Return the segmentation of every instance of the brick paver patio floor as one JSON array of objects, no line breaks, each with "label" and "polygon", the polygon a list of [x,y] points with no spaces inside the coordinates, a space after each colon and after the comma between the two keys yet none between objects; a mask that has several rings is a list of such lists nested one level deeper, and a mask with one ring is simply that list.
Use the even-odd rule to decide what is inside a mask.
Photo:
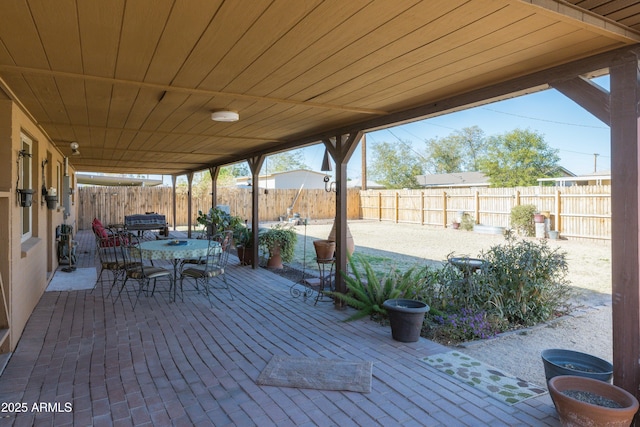
[{"label": "brick paver patio floor", "polygon": [[[215,293],[212,308],[204,295],[185,291],[184,301],[171,302],[168,293],[159,292],[152,297],[142,296],[134,310],[132,294],[116,299],[107,295],[108,286],[91,291],[46,292],[32,315],[17,348],[0,378],[0,425],[31,426],[207,426],[399,426],[558,426],[559,422],[548,394],[509,406],[418,361],[422,357],[449,349],[422,338],[416,343],[403,344],[392,340],[389,328],[368,320],[344,323],[347,312],[335,309],[331,301],[313,305],[312,299],[293,298],[288,291],[292,283],[265,270],[238,265],[234,256],[228,269],[234,300],[224,290]],[[372,393],[328,391],[255,385],[255,380],[273,355],[282,355],[373,361]],[[91,232],[78,232],[79,268],[96,266]]]}]

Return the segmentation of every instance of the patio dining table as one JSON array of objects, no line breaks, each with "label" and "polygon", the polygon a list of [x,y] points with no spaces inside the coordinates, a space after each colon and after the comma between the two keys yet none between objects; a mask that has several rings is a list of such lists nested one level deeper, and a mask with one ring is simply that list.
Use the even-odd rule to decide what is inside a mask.
[{"label": "patio dining table", "polygon": [[[144,241],[140,243],[141,258],[151,260],[167,260],[173,262],[174,274],[174,283],[177,283],[177,268],[180,260],[189,259],[195,259],[207,256],[209,241],[204,239],[182,239],[178,240],[164,240]],[[221,251],[220,244],[216,242]]]}]

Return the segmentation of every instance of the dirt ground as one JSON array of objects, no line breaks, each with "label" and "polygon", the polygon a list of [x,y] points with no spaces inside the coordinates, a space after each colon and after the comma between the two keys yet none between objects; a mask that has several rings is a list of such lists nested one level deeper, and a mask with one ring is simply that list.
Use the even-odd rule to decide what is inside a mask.
[{"label": "dirt ground", "polygon": [[[527,329],[504,334],[489,340],[464,343],[462,351],[503,371],[540,385],[546,384],[540,354],[545,348],[563,348],[584,351],[610,361],[612,360],[611,326],[611,247],[608,241],[595,241],[547,240],[551,247],[557,247],[566,252],[569,266],[568,277],[572,285],[574,310],[570,315],[546,324]],[[417,225],[370,221],[350,221],[348,225],[358,252],[393,259],[392,264],[407,266],[415,264],[440,263],[446,260],[449,254],[464,255],[475,257],[491,247],[504,242],[503,236],[448,229],[439,229]],[[314,252],[311,240],[326,239],[331,229],[331,223],[311,221],[306,227],[302,225],[295,227],[300,236],[299,245],[303,246],[305,231],[307,238],[307,251]],[[313,264],[306,268],[315,268]]]}]

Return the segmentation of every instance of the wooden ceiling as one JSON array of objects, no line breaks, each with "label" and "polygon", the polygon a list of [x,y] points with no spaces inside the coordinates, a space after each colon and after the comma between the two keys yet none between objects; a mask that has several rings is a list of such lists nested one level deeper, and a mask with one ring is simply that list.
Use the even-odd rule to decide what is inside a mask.
[{"label": "wooden ceiling", "polygon": [[[399,118],[425,117],[420,107],[461,95],[640,42],[640,9],[633,1],[572,1],[575,6],[563,1],[541,0],[324,0],[109,0],[17,0],[3,3],[0,18],[0,89],[21,103],[65,155],[70,155],[69,142],[78,141],[81,155],[69,158],[78,171],[179,174],[244,159],[253,155],[317,141],[335,129],[363,129],[390,125]],[[232,123],[211,122],[210,113],[218,108],[239,111],[240,121]]]}]

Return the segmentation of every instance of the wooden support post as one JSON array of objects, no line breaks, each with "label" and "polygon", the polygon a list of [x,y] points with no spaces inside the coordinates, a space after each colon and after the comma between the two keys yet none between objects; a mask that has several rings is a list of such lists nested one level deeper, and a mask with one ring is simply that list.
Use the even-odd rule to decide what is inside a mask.
[{"label": "wooden support post", "polygon": [[212,189],[211,196],[212,196],[211,201],[211,208],[215,208],[217,205],[217,181],[219,174],[220,170],[220,166],[214,166],[209,168],[210,175],[212,180],[211,185],[212,186],[211,191]]},{"label": "wooden support post", "polygon": [[635,396],[639,398],[640,374],[640,266],[639,260],[640,246],[640,225],[639,220],[640,194],[639,151],[640,138],[639,131],[640,121],[637,107],[640,103],[640,75],[638,71],[638,59],[634,53],[630,52],[614,61],[610,68],[611,104],[611,143],[612,199],[611,203],[612,233],[612,307],[614,384],[623,388]]},{"label": "wooden support post", "polygon": [[378,218],[380,222],[382,219],[382,192],[378,192]]},{"label": "wooden support post", "polygon": [[421,225],[424,225],[425,223],[425,194],[423,190],[421,193],[421,213],[420,218]]},{"label": "wooden support post", "polygon": [[259,218],[259,172],[266,157],[265,155],[260,155],[247,159],[252,176],[252,190],[251,194],[252,198],[252,212],[251,216],[252,236],[253,245],[251,249],[252,253],[252,268],[257,269],[259,265],[258,246]]},{"label": "wooden support post", "polygon": [[177,178],[174,174],[172,177],[172,209],[173,223],[173,227],[174,231],[176,230],[177,218]]},{"label": "wooden support post", "polygon": [[[362,136],[362,131],[355,130],[348,134],[338,135],[332,138],[328,138],[323,141],[328,151],[336,164],[336,215],[335,219],[336,239],[336,258],[335,266],[336,276],[335,287],[338,292],[347,293],[347,287],[341,272],[348,272],[347,253],[347,164]],[[336,298],[335,303],[337,308],[343,308],[345,304],[340,300]]]},{"label": "wooden support post", "polygon": [[399,207],[400,203],[399,198],[399,193],[397,190],[395,193],[395,207],[394,205],[395,213],[395,223],[399,223]]},{"label": "wooden support post", "polygon": [[192,187],[194,174],[195,173],[191,172],[187,174],[188,188],[188,206],[187,210],[188,214],[188,226],[187,237],[190,238],[192,237],[192,221],[193,217],[192,212],[193,211],[192,204]]}]

